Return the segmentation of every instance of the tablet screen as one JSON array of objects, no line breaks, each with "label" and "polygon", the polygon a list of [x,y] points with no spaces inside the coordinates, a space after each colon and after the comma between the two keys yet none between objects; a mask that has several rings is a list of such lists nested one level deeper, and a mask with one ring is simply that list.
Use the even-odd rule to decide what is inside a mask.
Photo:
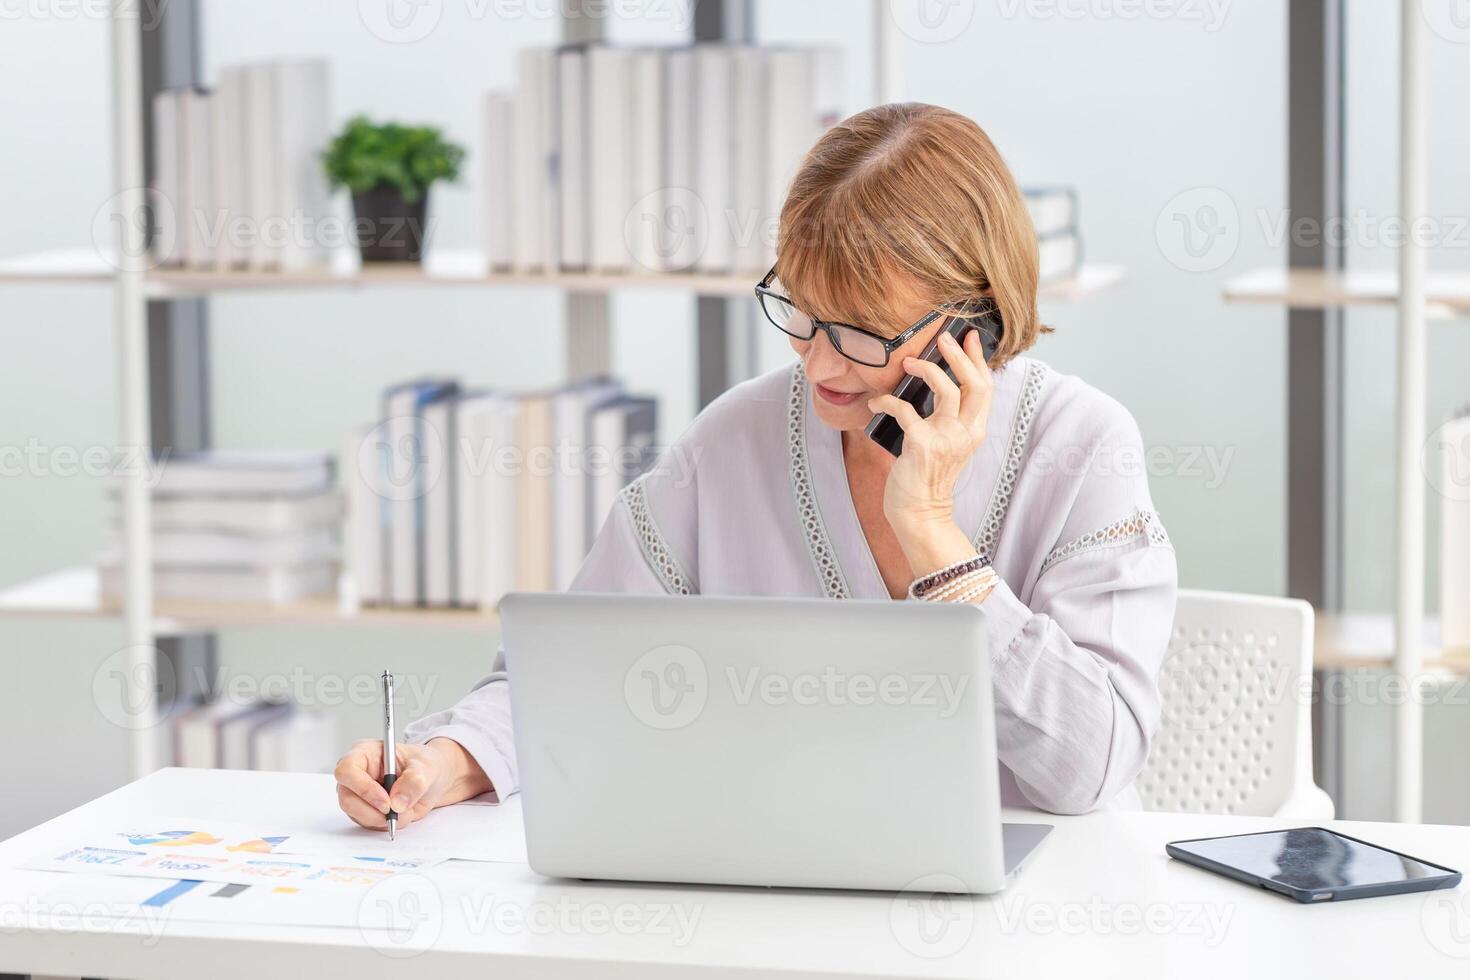
[{"label": "tablet screen", "polygon": [[1174,848],[1299,889],[1339,888],[1360,885],[1380,884],[1446,876],[1451,872],[1390,851],[1344,837],[1320,828],[1303,828],[1283,831],[1174,843]]}]

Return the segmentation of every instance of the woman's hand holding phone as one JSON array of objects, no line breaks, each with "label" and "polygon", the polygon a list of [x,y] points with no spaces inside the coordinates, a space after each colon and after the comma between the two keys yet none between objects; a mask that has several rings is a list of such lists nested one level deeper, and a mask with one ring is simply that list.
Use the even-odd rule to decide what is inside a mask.
[{"label": "woman's hand holding phone", "polygon": [[939,339],[939,349],[956,379],[952,381],[941,365],[912,357],[904,359],[904,371],[922,379],[934,392],[934,411],[925,419],[911,405],[890,393],[868,401],[870,411],[888,413],[898,422],[904,433],[902,450],[886,479],[883,512],[918,576],[943,566],[955,558],[943,559],[963,545],[973,554],[966,535],[953,521],[953,494],[958,477],[985,439],[994,386],[993,376],[987,364],[978,330],[967,333],[963,346],[946,333]]}]

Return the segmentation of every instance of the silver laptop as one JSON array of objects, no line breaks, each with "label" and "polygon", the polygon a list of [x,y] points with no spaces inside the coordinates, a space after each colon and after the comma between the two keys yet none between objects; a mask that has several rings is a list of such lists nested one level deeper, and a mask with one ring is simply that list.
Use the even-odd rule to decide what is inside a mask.
[{"label": "silver laptop", "polygon": [[982,610],[973,606],[874,601],[514,593],[500,603],[530,866],[545,876],[716,884],[987,893],[998,891],[1050,828],[1047,824],[1011,824],[1002,833],[989,662]]}]

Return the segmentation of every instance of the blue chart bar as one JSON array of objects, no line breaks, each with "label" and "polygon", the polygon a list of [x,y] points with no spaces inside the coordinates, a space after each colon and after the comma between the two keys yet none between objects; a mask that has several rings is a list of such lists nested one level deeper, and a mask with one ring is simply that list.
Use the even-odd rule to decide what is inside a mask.
[{"label": "blue chart bar", "polygon": [[196,880],[181,880],[148,898],[142,903],[142,907],[163,907],[182,895],[187,893],[203,882]]}]

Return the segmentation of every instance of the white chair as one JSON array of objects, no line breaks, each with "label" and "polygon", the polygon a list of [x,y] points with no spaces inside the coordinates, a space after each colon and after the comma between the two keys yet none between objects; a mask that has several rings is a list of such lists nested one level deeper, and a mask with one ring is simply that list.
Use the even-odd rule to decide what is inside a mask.
[{"label": "white chair", "polygon": [[1167,659],[1160,677],[1162,721],[1136,785],[1148,810],[1278,816],[1304,820],[1331,820],[1334,808],[1330,797],[1314,784],[1312,775],[1311,690],[1314,615],[1312,607],[1302,600],[1180,589]]}]

